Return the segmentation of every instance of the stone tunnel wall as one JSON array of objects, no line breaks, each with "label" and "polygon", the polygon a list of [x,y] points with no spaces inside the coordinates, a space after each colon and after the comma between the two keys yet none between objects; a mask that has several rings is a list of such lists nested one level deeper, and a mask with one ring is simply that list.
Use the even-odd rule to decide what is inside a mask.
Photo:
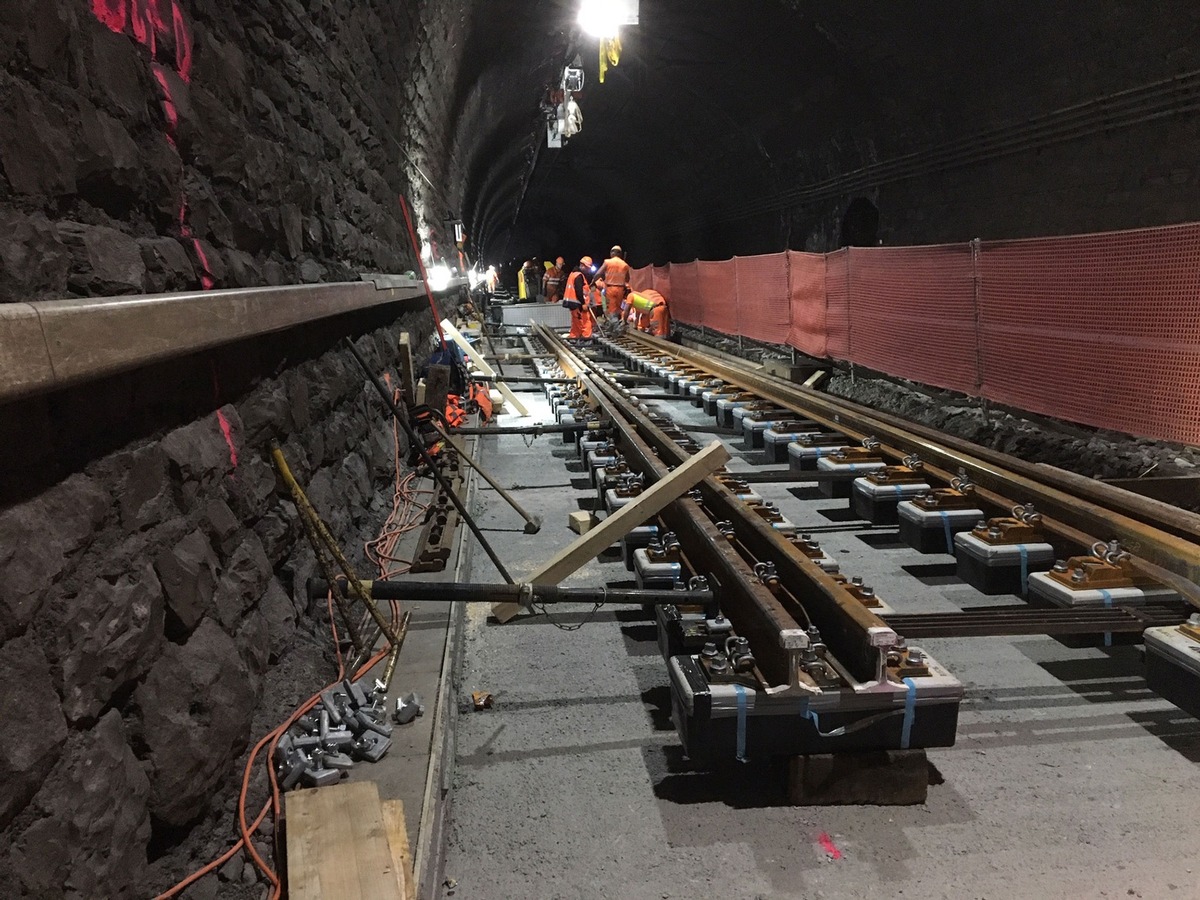
[{"label": "stone tunnel wall", "polygon": [[267,445],[278,439],[298,479],[352,560],[362,566],[363,538],[375,534],[390,508],[394,452],[391,426],[348,350],[335,344],[341,334],[359,335],[358,347],[379,371],[394,367],[400,331],[426,342],[433,324],[423,300],[345,316],[54,395],[0,408],[7,478],[0,501],[0,716],[6,732],[6,787],[0,794],[0,897],[142,897],[158,891],[228,847],[233,828],[228,805],[236,788],[235,763],[246,747],[332,672],[324,604],[309,605],[303,588],[315,565],[291,504],[277,489]]},{"label": "stone tunnel wall", "polygon": [[[0,7],[0,262],[0,301],[346,279],[359,271],[405,272],[413,265],[396,195],[414,196],[425,221],[439,224],[455,200],[442,185],[451,126],[447,120],[467,24],[466,3],[371,0],[14,0]],[[439,189],[433,192],[415,170],[417,164]]]}]

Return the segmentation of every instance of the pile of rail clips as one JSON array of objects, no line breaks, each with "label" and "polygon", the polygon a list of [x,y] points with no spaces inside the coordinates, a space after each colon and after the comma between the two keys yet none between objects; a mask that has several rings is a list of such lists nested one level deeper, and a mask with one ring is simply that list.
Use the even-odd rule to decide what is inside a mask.
[{"label": "pile of rail clips", "polygon": [[[358,762],[378,762],[391,747],[392,724],[387,721],[385,684],[377,680],[370,695],[357,683],[347,678],[338,685],[322,692],[320,702],[304,715],[280,738],[275,751],[275,763],[280,785],[285,791],[297,786],[320,787],[335,783]],[[416,694],[397,699],[391,719],[397,724],[408,724],[425,710]]]}]

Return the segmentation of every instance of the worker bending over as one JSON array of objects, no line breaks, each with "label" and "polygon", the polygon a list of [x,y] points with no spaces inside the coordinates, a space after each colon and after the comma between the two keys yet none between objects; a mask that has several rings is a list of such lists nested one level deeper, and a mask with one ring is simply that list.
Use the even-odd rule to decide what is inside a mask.
[{"label": "worker bending over", "polygon": [[617,244],[610,249],[610,256],[600,267],[596,274],[596,278],[605,282],[606,313],[611,317],[619,319],[621,309],[628,295],[631,267],[625,262],[623,249]]},{"label": "worker bending over", "polygon": [[670,317],[666,298],[658,291],[651,289],[629,293],[625,316],[626,321],[638,329],[654,336],[666,338],[670,336]]},{"label": "worker bending over", "polygon": [[543,289],[548,303],[559,303],[563,298],[562,294],[565,275],[563,257],[558,256],[553,265],[548,268],[543,278]]},{"label": "worker bending over", "polygon": [[568,338],[576,340],[589,340],[592,336],[593,315],[590,309],[591,301],[591,287],[588,277],[593,265],[591,257],[585,256],[567,278],[565,292],[562,305],[571,311],[571,326]]}]

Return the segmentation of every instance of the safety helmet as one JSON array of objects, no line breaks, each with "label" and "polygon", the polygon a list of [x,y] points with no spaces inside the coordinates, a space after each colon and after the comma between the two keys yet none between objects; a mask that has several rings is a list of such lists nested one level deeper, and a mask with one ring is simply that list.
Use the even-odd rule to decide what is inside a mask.
[{"label": "safety helmet", "polygon": [[610,251],[610,256],[622,256],[624,251],[620,245],[614,245]]},{"label": "safety helmet", "polygon": [[585,267],[591,267],[593,264],[593,259],[589,256],[583,256],[580,261],[580,266]]}]

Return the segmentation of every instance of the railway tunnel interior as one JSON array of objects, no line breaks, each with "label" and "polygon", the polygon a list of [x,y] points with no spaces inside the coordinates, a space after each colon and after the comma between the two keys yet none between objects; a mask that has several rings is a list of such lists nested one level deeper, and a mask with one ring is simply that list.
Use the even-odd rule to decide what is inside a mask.
[{"label": "railway tunnel interior", "polygon": [[[827,4],[795,0],[644,0],[601,84],[597,42],[576,27],[577,0],[250,0],[10,0],[0,7],[0,335],[17,343],[18,307],[45,301],[343,282],[416,270],[418,253],[453,267],[496,264],[511,285],[514,261],[600,254],[620,242],[635,267],[792,251],[1030,238],[1172,224],[1200,219],[1199,9],[1180,0],[1143,8],[1117,1]],[[6,896],[139,896],[167,884],[211,848],[233,802],[235,764],[312,671],[296,661],[324,630],[303,585],[316,568],[289,501],[276,492],[268,451],[280,442],[341,542],[356,546],[377,530],[391,503],[393,440],[340,338],[349,335],[374,364],[394,365],[401,331],[427,356],[434,323],[427,311],[394,304],[339,315],[74,384],[6,395],[0,410],[0,661],[12,788],[0,800],[0,891]],[[1200,462],[1194,451],[1122,435],[1069,433],[1046,458],[1057,463],[1086,457],[1085,474],[1135,474],[1156,466],[1182,476]],[[834,391],[941,425],[962,403],[861,381],[847,372],[834,377]],[[583,128],[560,148],[547,147],[547,110],[578,56]],[[1007,437],[1006,449],[1039,459],[1043,435],[1023,427]],[[222,895],[258,896],[257,877],[222,874]],[[400,198],[413,208],[417,249],[410,240]],[[457,220],[466,232],[460,255],[451,232]]]}]

